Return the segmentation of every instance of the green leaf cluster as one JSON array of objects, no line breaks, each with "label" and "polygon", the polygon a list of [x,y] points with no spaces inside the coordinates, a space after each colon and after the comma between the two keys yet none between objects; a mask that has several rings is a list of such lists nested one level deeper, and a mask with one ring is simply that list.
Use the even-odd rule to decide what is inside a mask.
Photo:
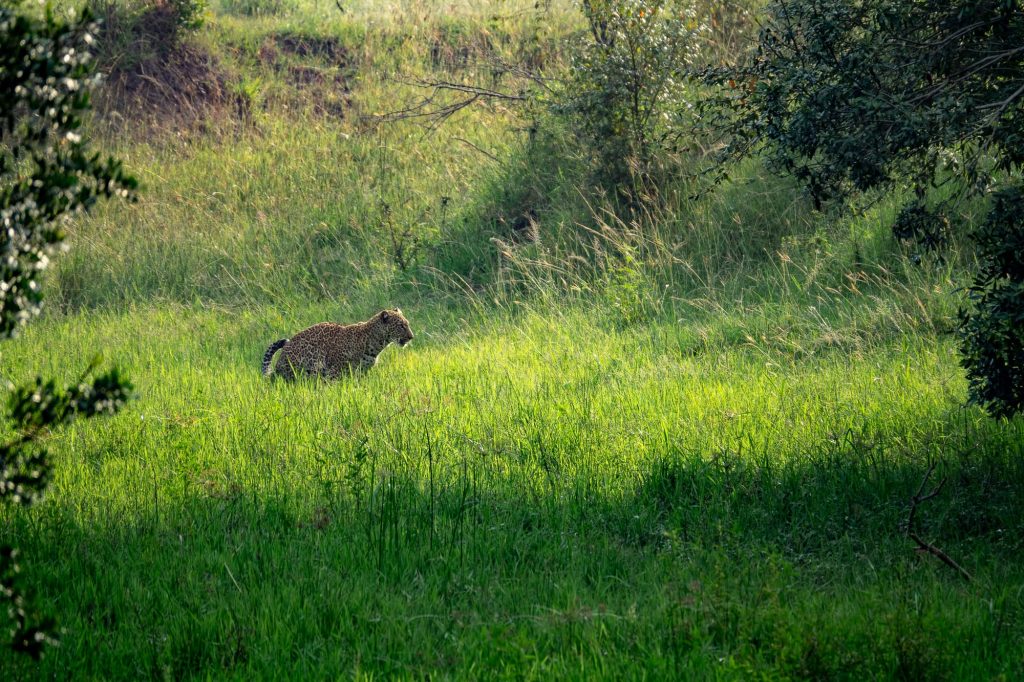
[{"label": "green leaf cluster", "polygon": [[[89,152],[81,134],[82,116],[89,106],[89,90],[95,81],[90,66],[97,26],[87,11],[67,24],[55,19],[49,6],[41,19],[17,12],[15,5],[0,6],[0,91],[5,95],[0,107],[0,338],[9,338],[40,310],[43,298],[39,279],[65,235],[64,220],[89,209],[100,197],[129,197],[137,185],[118,161]],[[36,443],[48,430],[79,416],[88,417],[116,412],[130,396],[131,385],[114,369],[87,382],[86,378],[96,367],[95,361],[75,386],[60,390],[52,380],[36,379],[34,383],[12,390],[7,417],[16,435],[11,441],[0,444],[0,503],[29,506],[42,497],[52,472],[47,452]],[[19,580],[16,547],[0,547],[0,602],[6,602],[13,649],[38,657],[55,640],[53,620],[32,615]]]},{"label": "green leaf cluster", "polygon": [[44,18],[37,20],[4,7],[0,9],[0,92],[9,93],[0,110],[0,224],[0,337],[12,336],[22,324],[39,312],[42,299],[39,277],[48,265],[54,250],[65,238],[63,219],[90,208],[99,197],[128,196],[137,182],[125,173],[120,162],[89,152],[81,134],[82,114],[89,108],[89,90],[96,81],[89,68],[97,27],[86,10],[76,22],[60,23],[48,9]]},{"label": "green leaf cluster", "polygon": [[764,154],[775,168],[798,178],[806,185],[817,204],[855,193],[911,181],[921,196],[933,185],[954,179],[963,191],[984,191],[1004,172],[1019,168],[1024,160],[1024,14],[1019,0],[843,0],[825,3],[814,0],[776,0],[768,5],[756,51],[738,65],[704,69],[699,75],[714,91],[699,107],[703,125],[722,135],[725,143],[715,160],[729,161],[756,153]]},{"label": "green leaf cluster", "polygon": [[573,51],[568,82],[556,108],[572,121],[577,135],[590,150],[595,163],[597,179],[607,187],[633,189],[650,179],[657,151],[672,146],[678,127],[673,124],[684,102],[683,86],[686,72],[697,53],[697,39],[702,29],[690,0],[584,0],[581,6],[588,28]]},{"label": "green leaf cluster", "polygon": [[899,214],[893,226],[894,236],[932,248],[941,248],[950,227],[945,214],[952,204],[968,196],[992,197],[992,212],[975,235],[984,263],[969,293],[975,307],[961,315],[963,361],[970,383],[970,399],[1000,416],[1024,410],[1024,291],[1019,258],[1024,249],[1020,176],[1024,162],[1024,9],[1020,0],[773,0],[767,7],[756,50],[737,65],[704,69],[698,73],[712,93],[698,105],[699,127],[721,137],[712,174],[724,179],[728,162],[754,155],[764,156],[773,168],[802,181],[819,208],[827,201],[840,201],[864,192],[912,188],[914,198]]},{"label": "green leaf cluster", "polygon": [[[16,427],[18,436],[9,442],[0,444],[0,501],[28,507],[41,499],[50,480],[52,468],[48,451],[36,443],[45,430],[68,422],[76,418],[115,413],[131,398],[132,387],[115,368],[87,382],[85,375],[77,384],[64,389],[58,388],[53,380],[38,378],[32,383],[17,388],[10,393],[8,419]],[[7,613],[11,623],[11,646],[16,650],[37,658],[43,654],[45,647],[56,643],[55,622],[52,618],[38,616],[31,611],[20,583],[17,548],[3,545],[0,549],[0,601],[7,601]],[[86,374],[96,367],[95,361]]]},{"label": "green leaf cluster", "polygon": [[1024,185],[1019,183],[999,191],[994,198],[993,207],[984,224],[973,234],[983,260],[970,291],[973,306],[971,310],[961,312],[961,337],[962,363],[967,371],[971,401],[985,407],[995,416],[1009,416],[1024,411]]}]

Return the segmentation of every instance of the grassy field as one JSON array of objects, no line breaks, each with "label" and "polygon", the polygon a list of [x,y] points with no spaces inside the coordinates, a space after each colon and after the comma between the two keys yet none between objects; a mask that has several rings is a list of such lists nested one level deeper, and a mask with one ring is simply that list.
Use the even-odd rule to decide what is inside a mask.
[{"label": "grassy field", "polygon": [[[969,406],[953,330],[972,256],[964,244],[916,264],[887,232],[893,205],[883,201],[857,213],[815,214],[799,190],[752,164],[714,194],[694,199],[692,184],[681,179],[659,211],[618,219],[586,184],[586,160],[557,122],[531,111],[483,103],[431,131],[415,120],[380,124],[371,115],[401,109],[423,95],[409,80],[425,75],[492,84],[484,57],[532,58],[556,75],[579,19],[570,5],[370,3],[301,2],[255,18],[224,0],[194,40],[217,58],[232,99],[128,134],[96,126],[102,145],[121,156],[143,183],[138,204],[107,204],[79,223],[49,282],[49,313],[2,349],[2,379],[21,383],[38,373],[72,383],[97,352],[132,378],[139,396],[117,417],[72,424],[49,436],[58,467],[47,500],[29,511],[1,510],[0,543],[16,543],[36,605],[59,619],[63,642],[38,664],[0,652],[0,667],[14,678],[121,678],[792,679],[1018,679],[1024,674],[1024,420],[995,421]],[[410,346],[386,349],[372,373],[333,383],[267,381],[258,372],[267,344],[321,320],[352,321],[401,305],[417,337]],[[917,509],[916,530],[970,572],[969,583],[905,536],[910,501],[932,463],[943,492]],[[505,226],[528,209],[539,217],[540,243],[512,244]],[[525,87],[507,73],[497,87]]]}]

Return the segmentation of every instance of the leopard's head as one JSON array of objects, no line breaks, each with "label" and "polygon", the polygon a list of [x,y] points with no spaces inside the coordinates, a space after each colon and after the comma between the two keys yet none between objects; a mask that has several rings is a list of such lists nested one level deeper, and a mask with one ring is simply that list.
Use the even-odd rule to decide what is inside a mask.
[{"label": "leopard's head", "polygon": [[389,342],[393,341],[403,346],[413,339],[413,335],[408,321],[399,308],[388,310],[384,310],[377,314],[378,323],[385,329],[386,337]]}]

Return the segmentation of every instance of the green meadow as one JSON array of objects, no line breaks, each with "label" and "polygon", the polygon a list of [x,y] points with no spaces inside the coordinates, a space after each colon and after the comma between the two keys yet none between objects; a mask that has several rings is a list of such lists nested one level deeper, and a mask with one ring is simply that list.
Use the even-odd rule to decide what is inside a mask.
[{"label": "green meadow", "polygon": [[[167,63],[189,79],[219,88],[209,101],[168,97],[166,112],[125,105],[112,77],[90,128],[97,147],[124,160],[141,184],[137,203],[108,202],[71,224],[69,246],[48,275],[46,313],[1,349],[0,379],[18,384],[40,375],[73,384],[96,355],[131,378],[137,396],[117,416],[74,422],[47,435],[56,470],[46,499],[29,509],[0,508],[0,544],[17,544],[34,606],[58,619],[62,641],[39,662],[0,651],[4,679],[1017,679],[1024,675],[1024,419],[995,420],[970,405],[957,347],[957,314],[975,261],[968,241],[954,242],[940,259],[896,244],[889,228],[897,203],[879,196],[852,210],[817,212],[797,186],[750,162],[714,192],[701,192],[687,157],[657,208],[629,211],[588,183],[588,157],[560,120],[540,106],[483,98],[444,120],[387,117],[432,94],[416,83],[427,78],[518,94],[534,81],[494,64],[526,63],[556,83],[583,20],[571,2],[363,2],[214,0],[187,48],[204,59]],[[355,322],[397,305],[410,321],[416,340],[384,351],[373,371],[334,382],[277,382],[260,375],[260,359],[267,345],[320,321]],[[906,535],[912,497],[942,482],[940,493],[917,507],[912,530],[969,572],[969,581]],[[509,226],[532,211],[539,240],[515,241]],[[458,95],[436,91],[435,105]]]}]

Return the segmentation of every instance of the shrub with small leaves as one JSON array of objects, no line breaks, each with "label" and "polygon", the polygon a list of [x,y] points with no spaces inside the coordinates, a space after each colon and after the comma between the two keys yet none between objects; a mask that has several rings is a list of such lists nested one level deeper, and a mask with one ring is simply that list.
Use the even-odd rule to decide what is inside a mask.
[{"label": "shrub with small leaves", "polygon": [[995,416],[1009,416],[1024,411],[1024,183],[1018,183],[1001,191],[995,196],[993,207],[984,223],[973,236],[978,245],[983,262],[969,290],[973,308],[960,312],[962,363],[967,371],[971,402],[984,406]]},{"label": "shrub with small leaves", "polygon": [[[97,28],[87,12],[68,24],[56,20],[49,8],[41,20],[17,12],[17,6],[9,3],[0,7],[0,108],[0,273],[0,338],[10,338],[42,307],[40,277],[65,236],[65,220],[90,208],[100,197],[130,196],[136,185],[118,161],[89,152],[81,134],[81,116],[89,107],[89,89],[95,82],[89,67]],[[16,436],[0,446],[0,504],[28,506],[42,498],[52,471],[47,453],[37,442],[48,429],[76,418],[116,412],[127,399],[132,387],[114,369],[87,383],[86,378],[95,369],[95,361],[76,385],[61,391],[54,382],[41,379],[12,391],[7,415]],[[37,658],[55,641],[53,620],[32,615],[21,587],[16,547],[0,547],[0,599],[11,622],[11,647]]]},{"label": "shrub with small leaves", "polygon": [[136,187],[135,180],[126,175],[120,162],[89,152],[81,134],[81,114],[89,107],[89,89],[95,82],[89,67],[96,26],[85,13],[78,22],[62,24],[49,11],[41,22],[15,13],[9,8],[0,8],[0,92],[6,93],[0,109],[0,136],[5,141],[0,151],[0,226],[0,337],[16,334],[17,328],[38,312],[42,298],[39,277],[48,265],[55,247],[65,238],[63,219],[90,208],[99,197],[125,196]]},{"label": "shrub with small leaves", "polygon": [[873,189],[912,184],[920,196],[939,181],[953,179],[962,191],[985,192],[998,173],[1020,167],[1024,160],[1024,17],[1021,0],[773,0],[766,6],[756,49],[737,65],[708,68],[698,74],[712,88],[698,106],[701,124],[724,143],[713,158],[718,164],[762,153],[775,169],[794,176],[805,184],[817,204]]},{"label": "shrub with small leaves", "polygon": [[203,24],[205,20],[204,16],[208,5],[207,0],[169,0],[169,4],[174,8],[178,21],[177,21],[180,31],[194,31],[200,28]]},{"label": "shrub with small leaves", "polygon": [[697,41],[701,28],[690,0],[583,0],[581,7],[589,29],[573,50],[570,77],[556,109],[574,121],[579,138],[589,147],[596,162],[597,179],[607,187],[639,191],[651,179],[656,152],[672,143],[679,128],[671,122],[682,108],[684,75],[696,53]]}]

